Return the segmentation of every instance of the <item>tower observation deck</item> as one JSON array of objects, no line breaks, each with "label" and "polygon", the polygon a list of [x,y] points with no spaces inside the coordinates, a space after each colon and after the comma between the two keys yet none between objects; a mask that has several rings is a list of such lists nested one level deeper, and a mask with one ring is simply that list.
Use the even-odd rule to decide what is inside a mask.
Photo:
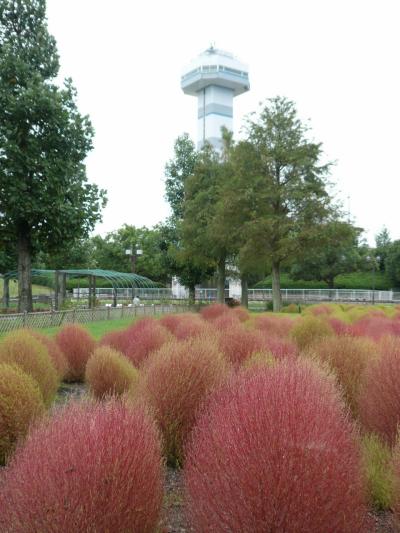
[{"label": "tower observation deck", "polygon": [[233,127],[233,98],[249,90],[249,84],[248,67],[229,53],[211,46],[192,61],[183,71],[181,79],[181,87],[184,93],[193,96],[197,96],[198,102],[198,148],[201,148],[205,141],[211,143],[215,148],[220,149],[222,143],[221,128],[223,126],[232,131]]}]

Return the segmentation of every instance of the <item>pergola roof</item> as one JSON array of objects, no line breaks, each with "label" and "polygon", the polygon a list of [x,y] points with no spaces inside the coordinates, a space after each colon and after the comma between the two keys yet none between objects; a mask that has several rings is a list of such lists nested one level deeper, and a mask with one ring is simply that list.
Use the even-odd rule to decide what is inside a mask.
[{"label": "pergola roof", "polygon": [[[61,274],[65,274],[69,277],[74,278],[78,278],[92,276],[105,279],[111,283],[113,288],[148,288],[155,287],[157,284],[148,278],[132,273],[125,273],[108,270],[96,269],[70,269],[50,270],[32,269],[31,272],[32,278],[38,278],[49,277],[57,272]],[[18,279],[18,271],[12,271],[4,274],[4,279]]]}]

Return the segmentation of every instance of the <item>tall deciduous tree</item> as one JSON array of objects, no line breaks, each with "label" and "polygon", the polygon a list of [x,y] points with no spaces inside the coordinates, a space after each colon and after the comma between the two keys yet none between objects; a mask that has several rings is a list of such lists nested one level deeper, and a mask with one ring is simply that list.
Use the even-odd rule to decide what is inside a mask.
[{"label": "tall deciduous tree", "polygon": [[273,300],[274,311],[279,311],[281,307],[280,280],[280,272],[282,265],[290,263],[304,246],[308,245],[317,237],[318,226],[326,217],[330,207],[330,201],[326,180],[330,165],[321,163],[322,150],[320,144],[312,142],[308,139],[306,126],[299,120],[294,103],[282,97],[277,97],[267,101],[258,116],[249,118],[247,126],[247,153],[248,164],[246,169],[240,169],[238,179],[247,184],[246,193],[242,200],[249,205],[249,219],[245,225],[245,229],[255,249],[261,250],[268,256],[272,272]]},{"label": "tall deciduous tree", "polygon": [[36,248],[48,251],[87,235],[100,218],[100,211],[105,202],[105,192],[87,182],[84,160],[92,146],[93,130],[88,118],[79,114],[76,104],[76,92],[70,79],[65,81],[63,88],[59,88],[54,82],[59,70],[59,61],[54,38],[48,33],[45,0],[0,0],[0,240],[16,242],[18,257],[19,287],[19,302],[21,310],[31,310],[32,304],[30,271],[32,254]]}]

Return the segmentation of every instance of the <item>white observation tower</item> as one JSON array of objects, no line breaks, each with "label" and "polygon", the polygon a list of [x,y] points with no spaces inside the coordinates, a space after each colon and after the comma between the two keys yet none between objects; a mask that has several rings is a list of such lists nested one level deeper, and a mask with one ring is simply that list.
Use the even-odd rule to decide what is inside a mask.
[{"label": "white observation tower", "polygon": [[241,94],[249,90],[248,67],[229,53],[215,48],[211,46],[197,57],[184,69],[181,79],[181,87],[184,93],[198,97],[198,148],[202,147],[205,141],[210,143],[218,150],[222,145],[221,127],[225,126],[228,130],[233,131],[233,97]]}]

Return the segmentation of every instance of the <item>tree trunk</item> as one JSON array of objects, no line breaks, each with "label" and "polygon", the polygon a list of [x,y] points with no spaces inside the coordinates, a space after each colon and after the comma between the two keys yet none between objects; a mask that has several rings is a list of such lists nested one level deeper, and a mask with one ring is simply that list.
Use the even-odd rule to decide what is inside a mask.
[{"label": "tree trunk", "polygon": [[241,277],[241,305],[246,308],[248,308],[248,283],[247,276],[243,275]]},{"label": "tree trunk", "polygon": [[9,300],[10,296],[9,289],[9,285],[10,279],[8,278],[4,278],[3,283],[3,306],[4,308],[8,308],[9,306]]},{"label": "tree trunk", "polygon": [[225,280],[226,276],[225,255],[218,260],[217,271],[217,275],[218,279],[217,284],[217,301],[220,303],[224,304],[225,302]]},{"label": "tree trunk", "polygon": [[188,286],[189,292],[189,305],[194,305],[195,303],[195,286],[196,285],[192,284]]},{"label": "tree trunk", "polygon": [[273,312],[280,312],[282,307],[282,301],[280,287],[280,262],[272,262],[272,286],[273,308]]},{"label": "tree trunk", "polygon": [[329,289],[334,289],[334,277],[330,277],[326,279],[327,284]]},{"label": "tree trunk", "polygon": [[32,312],[32,292],[31,269],[31,246],[29,228],[27,224],[21,224],[19,228],[17,239],[18,269],[18,308],[19,312]]}]

